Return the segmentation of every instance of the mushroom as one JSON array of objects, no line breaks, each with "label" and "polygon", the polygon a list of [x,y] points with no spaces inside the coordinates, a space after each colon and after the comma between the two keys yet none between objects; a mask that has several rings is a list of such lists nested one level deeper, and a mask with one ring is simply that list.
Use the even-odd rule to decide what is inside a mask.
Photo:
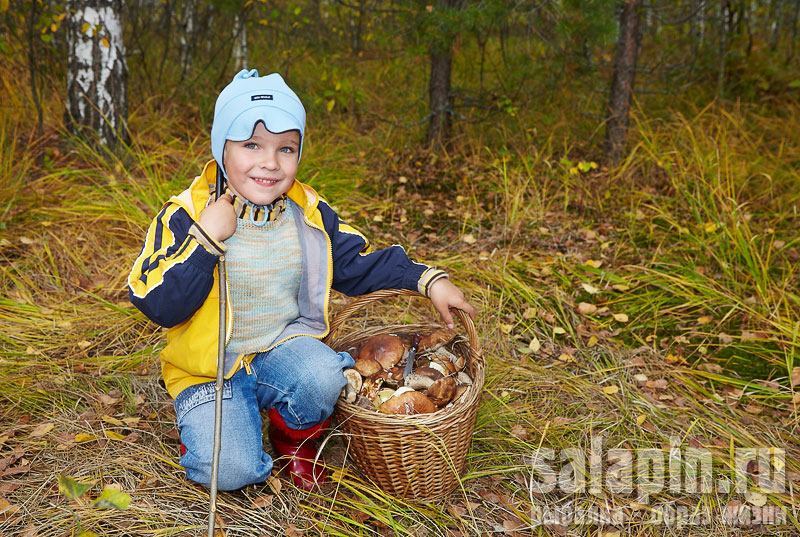
[{"label": "mushroom", "polygon": [[442,362],[432,359],[429,364],[428,368],[434,369],[440,372],[444,376],[448,375],[451,373],[449,370]]},{"label": "mushroom", "polygon": [[439,371],[430,367],[420,367],[410,374],[404,379],[404,385],[413,389],[420,390],[426,390],[437,380],[443,377],[443,374]]},{"label": "mushroom", "polygon": [[405,388],[401,388],[395,392],[396,393],[379,407],[379,411],[390,414],[410,415],[436,412],[436,406],[432,403],[430,399],[420,392],[413,390],[405,390]]},{"label": "mushroom", "polygon": [[359,361],[363,359],[372,359],[377,361],[383,369],[388,369],[397,364],[403,358],[405,351],[405,347],[400,337],[392,334],[380,334],[372,337],[364,343],[360,350],[358,355]]},{"label": "mushroom", "polygon": [[343,393],[345,397],[345,401],[348,403],[354,403],[363,384],[362,377],[356,369],[348,369],[344,370],[343,374],[347,381],[346,385],[343,389]]},{"label": "mushroom", "polygon": [[442,368],[446,370],[446,375],[452,374],[458,372],[455,364],[445,357],[437,355],[434,355],[431,359],[431,366],[435,363],[442,367]]},{"label": "mushroom", "polygon": [[383,383],[383,378],[377,378],[373,379],[369,378],[363,382],[363,385],[360,391],[360,395],[361,395],[372,401],[374,400],[376,396],[378,391],[381,387]]},{"label": "mushroom", "polygon": [[444,406],[454,398],[457,392],[457,383],[455,379],[451,377],[443,377],[432,384],[426,393],[431,402],[440,407]]},{"label": "mushroom", "polygon": [[385,388],[380,390],[379,390],[374,401],[376,408],[389,399],[394,395],[395,389]]},{"label": "mushroom", "polygon": [[470,376],[466,373],[462,371],[457,374],[456,378],[460,384],[468,386],[473,384],[473,382]]},{"label": "mushroom", "polygon": [[[450,362],[455,366],[455,370],[460,370],[464,368],[466,361],[464,357],[455,355],[444,347],[441,347],[436,350],[431,359],[435,359],[440,360],[445,363]],[[448,366],[449,370],[451,368]]]},{"label": "mushroom", "polygon": [[419,346],[420,349],[433,349],[446,343],[453,339],[457,334],[454,329],[446,328],[440,328],[422,337]]},{"label": "mushroom", "polygon": [[457,402],[467,390],[468,390],[469,386],[463,385],[459,385],[456,390],[456,393],[453,399],[450,404]]},{"label": "mushroom", "polygon": [[355,363],[354,368],[364,377],[369,377],[381,371],[382,368],[380,363],[373,359],[369,358],[359,358]]}]

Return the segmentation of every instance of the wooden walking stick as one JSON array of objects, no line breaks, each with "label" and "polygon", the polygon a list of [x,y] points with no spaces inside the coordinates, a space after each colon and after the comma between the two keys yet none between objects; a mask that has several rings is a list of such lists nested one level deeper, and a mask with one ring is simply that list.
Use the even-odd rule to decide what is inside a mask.
[{"label": "wooden walking stick", "polygon": [[[216,509],[216,500],[218,488],[219,461],[221,445],[222,411],[226,331],[226,301],[227,289],[225,259],[223,254],[219,259],[218,264],[219,308],[219,328],[216,381],[215,392],[215,411],[211,477],[210,478],[210,498],[207,537],[214,537]],[[215,201],[219,199],[224,185],[224,178],[220,163],[217,163]]]}]

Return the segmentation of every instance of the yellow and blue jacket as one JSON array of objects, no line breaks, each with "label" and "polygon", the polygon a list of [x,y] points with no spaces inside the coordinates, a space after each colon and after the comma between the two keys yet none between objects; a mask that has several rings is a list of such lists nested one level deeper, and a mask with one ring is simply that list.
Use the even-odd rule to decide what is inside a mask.
[{"label": "yellow and blue jacket", "polygon": [[[219,292],[217,264],[221,252],[193,231],[193,226],[215,189],[216,161],[207,162],[202,172],[183,193],[168,200],[149,226],[144,245],[128,277],[129,296],[132,303],[152,321],[167,328],[166,345],[161,354],[162,375],[169,393],[175,397],[188,386],[213,380],[216,376],[219,323]],[[303,253],[301,283],[298,299],[300,314],[274,341],[273,347],[291,337],[305,335],[321,339],[328,334],[329,297],[331,288],[353,297],[380,289],[397,288],[417,290],[426,295],[429,284],[445,274],[441,271],[410,261],[402,247],[396,245],[372,252],[368,240],[358,231],[341,221],[335,211],[309,186],[296,180],[287,193],[294,204],[293,216],[297,224]],[[226,379],[242,367],[248,368],[253,355],[225,355]],[[234,320],[229,294],[227,300],[226,343],[231,335]]]}]

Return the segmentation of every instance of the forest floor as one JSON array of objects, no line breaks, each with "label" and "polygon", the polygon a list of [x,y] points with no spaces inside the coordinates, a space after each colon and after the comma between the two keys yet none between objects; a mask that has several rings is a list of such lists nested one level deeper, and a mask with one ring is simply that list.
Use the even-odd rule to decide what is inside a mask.
[{"label": "forest floor", "polygon": [[[444,156],[404,149],[373,148],[362,140],[343,147],[337,131],[308,145],[303,164],[307,179],[378,246],[405,244],[413,257],[447,269],[479,310],[475,324],[487,368],[472,444],[460,486],[445,498],[419,502],[393,497],[371,485],[351,463],[345,439],[333,430],[324,454],[334,482],[323,490],[306,494],[281,479],[219,495],[219,525],[224,535],[690,535],[798,534],[796,485],[800,486],[799,371],[793,364],[798,345],[796,202],[798,144],[772,145],[779,132],[791,132],[792,113],[780,120],[719,108],[668,124],[640,122],[631,158],[614,170],[599,166],[586,156],[559,154],[545,138],[516,151],[476,145]],[[93,150],[52,130],[38,141],[4,123],[2,168],[0,250],[0,534],[8,536],[137,535],[201,535],[206,527],[208,491],[187,481],[178,463],[179,441],[172,402],[158,381],[163,334],[128,303],[125,281],[149,220],[165,198],[183,189],[204,161],[196,139],[169,144],[138,138],[122,156]],[[400,299],[377,305],[370,313],[370,323],[438,322],[427,305]],[[698,491],[693,455],[708,461],[707,489]],[[545,467],[534,471],[534,455],[550,451],[545,459],[561,480],[549,482]],[[628,489],[619,460],[628,452],[637,465]],[[335,295],[334,311],[351,300]],[[100,495],[119,506],[104,509]],[[751,170],[760,165],[770,182]]]}]

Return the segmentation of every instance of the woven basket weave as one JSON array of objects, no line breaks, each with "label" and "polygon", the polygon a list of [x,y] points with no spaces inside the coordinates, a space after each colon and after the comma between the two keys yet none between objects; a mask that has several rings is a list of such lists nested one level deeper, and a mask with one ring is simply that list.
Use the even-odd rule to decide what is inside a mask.
[{"label": "woven basket weave", "polygon": [[[466,371],[474,382],[453,406],[433,413],[410,416],[388,415],[347,403],[340,398],[333,416],[340,429],[350,440],[349,450],[355,467],[370,479],[382,490],[395,496],[416,499],[431,499],[447,495],[457,486],[464,469],[474,427],[477,409],[484,381],[485,366],[475,328],[469,316],[461,310],[454,311],[466,331],[466,340],[454,346],[453,353],[467,358]],[[436,327],[432,325],[403,325],[360,328],[351,334],[339,335],[343,324],[357,311],[374,302],[398,296],[423,296],[418,293],[404,290],[384,290],[365,295],[344,308],[331,322],[331,332],[325,342],[337,351],[352,349],[370,337],[380,333],[408,333],[429,331]]]}]

